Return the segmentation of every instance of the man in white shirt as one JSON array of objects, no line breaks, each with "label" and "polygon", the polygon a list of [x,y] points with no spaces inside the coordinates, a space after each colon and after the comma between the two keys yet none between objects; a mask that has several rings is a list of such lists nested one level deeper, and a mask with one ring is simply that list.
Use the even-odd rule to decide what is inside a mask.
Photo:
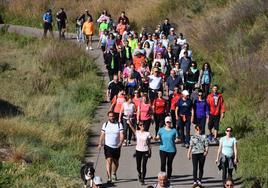
[{"label": "man in white shirt", "polygon": [[114,117],[114,113],[111,111],[107,113],[108,117],[108,121],[103,124],[100,137],[99,140],[99,149],[101,149],[104,141],[104,152],[106,160],[106,170],[108,178],[107,184],[108,183],[109,185],[113,181],[117,181],[117,178],[116,173],[119,165],[119,161],[121,149],[122,144],[124,140],[123,127],[121,123],[115,121]]},{"label": "man in white shirt", "polygon": [[156,98],[157,94],[158,91],[162,89],[162,79],[159,75],[159,70],[158,68],[154,68],[153,70],[153,74],[147,77],[149,77],[149,97],[150,101],[152,101]]}]

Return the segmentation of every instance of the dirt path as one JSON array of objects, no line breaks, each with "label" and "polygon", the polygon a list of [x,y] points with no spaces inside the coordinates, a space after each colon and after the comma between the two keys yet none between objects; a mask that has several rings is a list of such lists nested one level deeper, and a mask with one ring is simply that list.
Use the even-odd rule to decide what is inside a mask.
[{"label": "dirt path", "polygon": [[[123,147],[121,152],[120,165],[118,172],[118,180],[113,187],[123,188],[124,187],[133,188],[144,187],[156,183],[157,175],[160,170],[159,145],[154,144],[152,150],[152,157],[149,159],[147,168],[147,179],[145,180],[146,186],[141,186],[137,179],[136,164],[133,155],[135,151],[135,146]],[[172,187],[180,188],[191,187],[193,182],[192,177],[192,163],[186,157],[187,150],[179,145],[177,145],[177,153],[173,163],[173,177],[171,181]],[[102,124],[107,120],[106,115],[109,106],[108,103],[102,103],[96,112],[94,120],[91,124],[91,134],[89,139],[90,143],[87,147],[87,153],[86,151],[85,161],[91,161],[96,162],[98,154],[97,144]],[[209,148],[209,153],[206,160],[204,172],[203,186],[212,188],[222,187],[221,176],[215,164],[215,160],[217,147],[213,146]],[[42,35],[42,30],[34,28],[18,26],[13,26],[11,25],[8,30],[10,32],[14,32],[26,35],[41,37]],[[105,82],[108,83],[107,72],[103,64],[102,50],[96,49],[88,53],[96,58],[96,62],[105,76]],[[104,182],[106,182],[105,163],[103,149],[100,153],[96,171],[96,175],[102,176]],[[70,39],[76,37],[73,33],[66,36]],[[96,41],[92,48],[96,48]],[[56,32],[54,36],[58,36]]]}]

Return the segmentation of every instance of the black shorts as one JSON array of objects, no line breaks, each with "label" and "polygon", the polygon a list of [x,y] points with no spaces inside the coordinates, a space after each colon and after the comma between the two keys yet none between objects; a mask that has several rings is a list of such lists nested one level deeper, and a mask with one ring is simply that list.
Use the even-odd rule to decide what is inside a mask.
[{"label": "black shorts", "polygon": [[219,130],[220,116],[216,116],[210,115],[209,118],[208,128],[210,131],[213,127],[215,130]]},{"label": "black shorts", "polygon": [[118,159],[120,158],[121,148],[112,148],[106,145],[104,145],[104,152],[106,160],[108,158]]}]

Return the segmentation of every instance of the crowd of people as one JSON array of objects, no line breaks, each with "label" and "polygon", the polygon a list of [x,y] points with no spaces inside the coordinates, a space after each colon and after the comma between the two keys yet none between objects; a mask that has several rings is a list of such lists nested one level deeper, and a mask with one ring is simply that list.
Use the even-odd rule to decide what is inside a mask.
[{"label": "crowd of people", "polygon": [[[173,160],[176,154],[176,143],[179,143],[188,150],[187,157],[192,160],[193,168],[193,187],[201,187],[204,170],[205,160],[209,150],[209,144],[219,144],[219,149],[215,160],[223,172],[222,178],[224,187],[229,187],[230,181],[233,187],[232,172],[238,162],[236,140],[231,134],[232,128],[228,127],[224,138],[218,139],[220,121],[224,118],[225,108],[223,96],[219,91],[218,85],[213,84],[213,75],[210,63],[206,62],[200,65],[194,59],[194,54],[190,48],[188,41],[182,33],[178,33],[167,18],[151,32],[144,26],[140,32],[132,30],[130,22],[124,11],[115,22],[105,9],[94,24],[93,18],[87,9],[81,15],[76,18],[77,40],[86,44],[86,50],[93,50],[92,37],[98,29],[99,42],[96,47],[101,49],[103,53],[104,65],[107,69],[110,81],[107,88],[106,99],[111,103],[108,114],[108,121],[103,124],[99,141],[99,150],[103,147],[106,159],[106,170],[108,179],[107,183],[116,182],[120,155],[122,146],[131,146],[135,141],[136,145],[136,158],[138,179],[143,185],[146,178],[146,164],[151,155],[151,141],[160,142],[160,171],[158,179],[164,178],[164,183],[159,183],[154,187],[171,187],[169,182],[172,177]],[[64,37],[67,19],[63,7],[57,14],[57,19],[60,37]],[[51,9],[43,15],[44,25],[44,37],[48,31],[52,31],[52,20]],[[194,127],[194,135],[189,135]],[[210,130],[206,136],[206,129]]]}]

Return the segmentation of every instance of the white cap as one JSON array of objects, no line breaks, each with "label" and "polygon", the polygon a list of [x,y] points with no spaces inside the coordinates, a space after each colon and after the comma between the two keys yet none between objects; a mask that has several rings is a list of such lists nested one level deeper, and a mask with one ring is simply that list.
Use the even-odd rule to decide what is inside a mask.
[{"label": "white cap", "polygon": [[165,118],[165,122],[172,122],[171,118],[172,117],[168,116]]},{"label": "white cap", "polygon": [[174,28],[170,28],[170,30],[174,30]]},{"label": "white cap", "polygon": [[95,176],[93,180],[93,183],[96,185],[102,185],[103,184],[102,181],[101,177],[97,176]]},{"label": "white cap", "polygon": [[183,90],[182,93],[182,95],[187,96],[189,95],[189,92],[187,90]]}]

